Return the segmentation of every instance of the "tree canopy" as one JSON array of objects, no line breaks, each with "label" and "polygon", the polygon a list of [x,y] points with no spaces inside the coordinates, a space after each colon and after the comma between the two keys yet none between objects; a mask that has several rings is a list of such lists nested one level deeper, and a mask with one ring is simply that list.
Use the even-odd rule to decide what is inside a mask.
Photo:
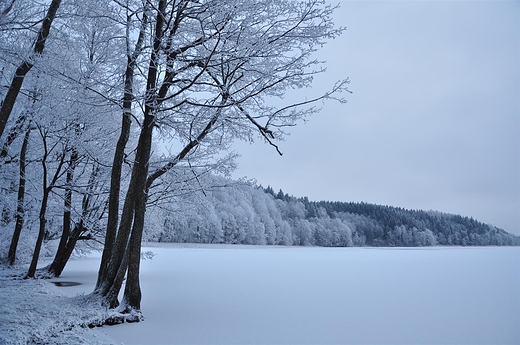
[{"label": "tree canopy", "polygon": [[[312,90],[313,78],[325,71],[325,63],[314,58],[313,53],[344,30],[333,25],[332,16],[335,8],[317,0],[298,1],[246,0],[129,0],[110,2],[86,1],[50,1],[16,0],[1,5],[0,12],[0,136],[1,140],[0,173],[5,180],[0,193],[2,213],[2,234],[13,233],[8,260],[14,264],[19,245],[24,251],[34,249],[27,277],[59,275],[79,240],[103,244],[103,253],[95,292],[102,304],[120,310],[128,321],[139,321],[141,294],[139,283],[140,251],[148,205],[167,205],[175,196],[201,189],[202,176],[211,173],[227,174],[234,168],[236,154],[229,149],[234,140],[260,140],[273,147],[275,153],[282,154],[279,144],[288,129],[319,110],[318,101],[334,100],[344,102],[343,93],[349,92],[346,78],[331,84],[329,90]],[[36,270],[40,254],[48,249],[48,242],[57,242],[54,262],[43,270]],[[296,100],[288,101],[283,97],[292,89],[307,90]],[[230,240],[240,241],[242,234],[225,233]],[[122,304],[118,297],[126,276]],[[289,241],[288,233],[275,241]]]}]

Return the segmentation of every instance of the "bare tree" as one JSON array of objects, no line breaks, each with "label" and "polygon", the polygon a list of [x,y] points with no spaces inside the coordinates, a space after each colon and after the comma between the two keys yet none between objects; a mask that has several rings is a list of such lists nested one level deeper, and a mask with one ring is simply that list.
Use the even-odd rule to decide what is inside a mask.
[{"label": "bare tree", "polygon": [[[0,47],[1,76],[13,66],[13,73],[19,60],[35,62],[33,72],[24,78],[24,84],[16,103],[18,118],[4,135],[0,154],[2,174],[8,178],[10,183],[2,184],[2,203],[3,226],[13,222],[16,234],[20,233],[23,224],[22,213],[13,211],[21,202],[15,204],[16,186],[14,168],[19,159],[20,146],[27,122],[32,121],[46,136],[47,146],[62,149],[65,159],[63,166],[67,168],[60,173],[46,198],[42,198],[46,191],[36,187],[45,170],[41,164],[28,165],[24,182],[28,181],[30,197],[26,203],[28,211],[37,207],[36,201],[47,200],[47,212],[43,244],[61,238],[55,258],[56,263],[50,266],[53,276],[60,273],[78,239],[94,238],[94,234],[105,235],[100,231],[105,203],[100,199],[105,196],[97,188],[103,185],[111,153],[111,137],[114,129],[111,118],[120,108],[114,106],[114,99],[120,99],[123,94],[119,77],[114,77],[121,69],[123,54],[118,13],[110,10],[111,3],[71,1],[59,8],[68,15],[53,21],[53,39],[45,41],[45,55],[33,53],[24,59],[22,47],[32,42],[31,36],[37,31],[41,21],[33,0],[17,0],[0,23],[0,32],[3,43]],[[40,143],[33,139],[27,153],[29,160],[41,162]],[[56,166],[55,158],[60,158],[59,153],[49,155],[46,165],[50,180]],[[96,182],[86,184],[89,168],[97,165]],[[62,229],[56,220],[61,212],[63,216]],[[74,134],[76,126],[81,126],[81,135]],[[34,216],[25,226],[30,227],[36,220]],[[15,234],[11,240],[13,244],[19,240]],[[26,87],[37,91],[25,92]],[[33,240],[23,243],[29,247]],[[31,216],[31,212],[25,212],[25,216]],[[42,246],[41,242],[37,240],[37,246]],[[40,269],[39,273],[49,274]]]},{"label": "bare tree", "polygon": [[74,176],[75,164],[77,164],[78,157],[76,151],[71,154],[68,164],[67,175],[66,179],[67,181],[64,200],[63,227],[59,245],[52,263],[43,269],[45,271],[53,277],[59,277],[71,256],[78,240],[93,240],[92,230],[85,223],[92,223],[88,221],[99,214],[99,209],[101,205],[97,205],[94,199],[95,193],[96,182],[100,168],[97,164],[93,164],[89,179],[84,193],[83,193],[81,205],[81,215],[73,228],[71,216],[73,206],[72,199],[73,191],[71,186]]},{"label": "bare tree", "polygon": [[[25,76],[27,75],[34,65],[36,58],[43,53],[47,39],[49,35],[51,26],[57,12],[61,4],[61,0],[52,0],[45,17],[43,20],[34,45],[33,54],[19,65],[15,72],[8,90],[4,98],[1,103],[0,112],[0,138],[1,138],[23,83]],[[14,3],[14,0],[11,4],[6,10],[9,10]]]},{"label": "bare tree", "polygon": [[[297,101],[285,103],[283,97],[289,89],[311,89],[313,77],[324,71],[324,63],[313,58],[313,53],[330,39],[340,35],[343,29],[334,27],[331,17],[335,8],[325,5],[323,1],[219,0],[196,1],[188,0],[122,0],[111,4],[71,2],[67,8],[72,18],[77,17],[82,25],[75,25],[72,19],[64,18],[54,40],[49,40],[39,74],[53,88],[43,88],[41,118],[35,122],[42,139],[43,154],[41,168],[43,178],[38,237],[28,276],[34,276],[42,240],[46,230],[46,210],[50,199],[63,216],[59,249],[49,270],[59,275],[85,227],[83,222],[92,208],[90,197],[95,194],[93,187],[100,179],[93,171],[88,182],[79,187],[78,170],[89,171],[89,167],[110,165],[103,148],[109,147],[110,140],[99,139],[91,130],[111,124],[101,113],[121,117],[119,136],[112,157],[105,244],[95,291],[107,306],[119,309],[128,321],[140,321],[141,290],[139,285],[140,253],[147,205],[150,201],[157,202],[157,196],[171,191],[163,185],[166,174],[177,169],[197,173],[199,167],[222,169],[233,166],[232,158],[221,158],[235,140],[252,141],[259,138],[282,154],[278,141],[284,138],[285,130],[320,110],[315,105],[318,101],[334,99],[343,102],[341,92],[347,91],[348,80],[341,80],[326,91],[321,91]],[[53,1],[42,26],[33,53],[19,66],[3,102],[0,114],[4,128],[25,77],[42,51],[60,1]],[[154,143],[169,140],[176,144],[170,155],[158,161],[152,159]],[[135,150],[127,149],[133,121],[139,126]],[[51,197],[51,190],[62,190],[60,205]],[[127,279],[121,305],[118,298],[125,275]],[[72,134],[71,127],[82,125],[81,135]],[[53,130],[48,115],[50,109],[56,125]],[[86,124],[86,118],[97,118],[97,124]],[[123,170],[130,173],[129,180],[123,181]],[[67,44],[70,49],[61,52],[59,45]],[[58,238],[59,231],[54,229],[53,238]],[[81,208],[76,194],[82,196]],[[20,117],[19,128],[26,119]],[[120,194],[125,198],[120,206]],[[14,142],[15,136],[6,142]]]},{"label": "bare tree", "polygon": [[[149,5],[145,2],[140,10],[132,10],[128,5],[126,9],[127,16],[126,26],[127,24],[126,37],[126,68],[124,78],[124,92],[122,106],[123,110],[121,127],[119,136],[113,158],[112,165],[109,197],[108,208],[108,218],[103,253],[98,277],[97,288],[99,288],[101,284],[105,279],[104,277],[109,260],[112,254],[117,233],[117,229],[119,220],[119,202],[121,187],[121,180],[122,168],[125,156],[125,149],[129,139],[133,114],[132,109],[135,97],[134,92],[134,77],[138,59],[142,53],[146,30],[148,22],[147,12]],[[143,15],[140,19],[139,31],[137,35],[137,40],[132,51],[131,32],[130,27],[140,11]]]},{"label": "bare tree", "polygon": [[42,127],[38,126],[38,131],[41,137],[43,145],[43,150],[44,150],[41,162],[42,168],[42,197],[39,215],[39,230],[38,235],[34,249],[33,256],[27,273],[25,278],[34,278],[39,258],[41,248],[45,234],[47,220],[46,215],[50,194],[53,188],[55,188],[57,181],[62,173],[62,169],[65,162],[65,151],[62,151],[58,156],[57,166],[49,181],[48,159],[57,144],[49,145],[47,133]]},{"label": "bare tree", "polygon": [[[143,119],[130,181],[112,254],[104,274],[94,292],[102,296],[110,307],[119,306],[118,297],[125,274],[127,278],[121,311],[129,314],[127,321],[138,321],[140,316],[139,260],[148,192],[155,180],[202,149],[214,154],[227,148],[234,139],[252,140],[257,134],[281,153],[275,141],[284,135],[283,128],[297,124],[299,120],[319,110],[311,105],[319,100],[338,99],[336,94],[347,90],[347,80],[338,82],[330,91],[311,99],[277,108],[269,104],[269,97],[282,97],[287,89],[309,87],[313,76],[322,72],[321,62],[311,59],[312,53],[327,40],[340,34],[342,29],[335,29],[330,17],[334,9],[318,1],[287,1],[283,2],[261,1],[209,1],[204,3],[189,1],[171,2],[160,0],[154,8],[153,46],[150,52],[146,78],[146,87],[142,95]],[[154,128],[172,132],[183,147],[168,163],[149,172]]]}]

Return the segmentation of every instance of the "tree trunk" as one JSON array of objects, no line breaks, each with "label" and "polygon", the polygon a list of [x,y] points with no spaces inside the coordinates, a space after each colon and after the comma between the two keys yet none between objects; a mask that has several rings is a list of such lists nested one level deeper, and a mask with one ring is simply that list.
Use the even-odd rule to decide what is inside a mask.
[{"label": "tree trunk", "polygon": [[[139,138],[129,189],[127,193],[127,200],[132,207],[133,223],[131,236],[126,231],[131,229],[124,229],[126,237],[120,239],[125,241],[127,251],[125,258],[128,262],[127,286],[125,290],[123,310],[127,312],[133,309],[139,312],[140,308],[141,293],[139,285],[139,273],[141,241],[148,187],[146,187],[152,141],[153,127],[155,123],[155,115],[159,101],[157,93],[158,58],[161,47],[167,0],[160,0],[158,6],[158,12],[156,17],[153,47],[149,62],[146,88],[147,92],[147,97],[145,101],[144,119]],[[119,293],[121,285],[113,285],[111,293],[112,298]]]},{"label": "tree trunk", "polygon": [[[40,209],[39,218],[39,231],[32,258],[30,266],[27,273],[26,278],[34,278],[40,253],[41,247],[45,233],[45,227],[46,221],[45,217],[48,199],[50,193],[50,189],[47,187],[44,188],[43,196]],[[44,179],[46,179],[46,173],[44,173]]]},{"label": "tree trunk", "polygon": [[[133,168],[128,192],[126,198],[120,225],[111,259],[108,265],[105,278],[97,292],[99,294],[106,297],[107,303],[112,308],[118,305],[117,299],[129,262],[132,266],[132,270],[128,272],[127,284],[137,278],[131,274],[139,271],[140,249],[140,236],[142,236],[142,226],[138,224],[143,220],[145,209],[141,206],[146,203],[146,182],[152,139],[153,128],[155,117],[148,115],[145,118],[139,139],[137,152]],[[140,288],[138,293],[131,294],[133,298],[140,293]],[[133,234],[137,231],[141,234]],[[136,251],[138,257],[136,262]],[[138,239],[139,243],[135,244]]]},{"label": "tree trunk", "polygon": [[28,115],[24,114],[17,118],[15,124],[10,130],[3,144],[2,149],[0,152],[0,159],[2,159],[6,158],[9,154],[9,150],[11,145],[23,129],[25,121]]},{"label": "tree trunk", "polygon": [[[129,321],[139,321],[141,318],[140,312],[141,292],[139,281],[140,264],[141,256],[141,244],[144,227],[146,208],[146,204],[149,188],[155,179],[159,177],[174,166],[178,161],[183,159],[208,133],[218,118],[219,110],[195,140],[190,141],[172,163],[160,169],[150,176],[148,176],[148,166],[152,142],[153,127],[155,122],[155,117],[148,115],[145,119],[139,140],[138,148],[134,170],[138,175],[137,186],[142,186],[134,191],[134,218],[132,230],[127,250],[128,252],[128,264],[127,279],[123,299],[123,312],[131,313],[136,312],[133,319],[126,319]],[[153,112],[152,108],[146,110]],[[227,100],[224,98],[223,103]]]},{"label": "tree trunk", "polygon": [[[133,92],[134,75],[138,57],[141,53],[147,21],[146,9],[145,7],[143,14],[140,31],[133,53],[127,56],[127,62],[124,83],[123,112],[121,130],[114,154],[111,175],[111,179],[109,195],[108,214],[107,226],[102,257],[95,290],[99,290],[102,284],[105,280],[107,269],[113,250],[117,234],[118,222],[120,190],[121,186],[121,176],[125,153],[124,152],[130,135],[132,111],[132,105],[134,97]],[[127,36],[127,48],[129,51],[129,39]]]},{"label": "tree trunk", "polygon": [[[164,18],[164,13],[166,6],[166,0],[160,0],[156,19],[153,49],[150,57],[146,87],[147,95],[143,121],[130,181],[124,204],[116,240],[113,247],[110,259],[105,269],[105,273],[93,292],[105,297],[108,306],[113,307],[118,304],[117,299],[128,264],[128,246],[135,214],[136,201],[146,196],[146,182],[152,138],[153,128],[155,121],[155,112],[157,75],[157,59],[161,46],[161,39],[163,34]],[[139,244],[139,257],[140,255],[140,242]],[[134,244],[133,250],[137,249]]]},{"label": "tree trunk", "polygon": [[121,187],[121,176],[124,157],[124,151],[129,137],[131,125],[131,114],[127,112],[124,112],[122,122],[121,133],[117,143],[113,161],[109,197],[107,226],[104,245],[101,262],[98,274],[98,279],[95,287],[98,288],[104,280],[109,260],[113,251],[113,249],[117,233],[118,221],[120,189]]},{"label": "tree trunk", "polygon": [[84,220],[88,217],[91,200],[91,198],[99,169],[94,165],[88,183],[88,191],[83,195],[82,206],[82,214],[79,221],[71,232],[60,255],[56,254],[55,258],[47,270],[56,277],[59,277],[63,271],[74,249],[77,242],[80,238],[82,233],[87,230],[84,226]]},{"label": "tree trunk", "polygon": [[130,241],[128,247],[128,265],[127,280],[124,295],[125,309],[128,311],[133,310],[140,311],[141,292],[139,282],[140,261],[142,233],[143,233],[148,189],[146,183],[148,172],[149,160],[151,149],[153,128],[155,121],[155,116],[146,116],[143,126],[139,142],[139,149],[136,155],[138,159],[134,167],[137,171],[138,180],[137,183],[138,188],[135,190],[134,215],[134,219]]},{"label": "tree trunk", "polygon": [[2,136],[11,113],[23,83],[25,77],[33,66],[34,60],[37,56],[42,54],[45,47],[45,43],[50,31],[51,26],[62,0],[52,0],[41,26],[35,43],[32,56],[22,62],[15,72],[14,76],[0,108],[0,137]]},{"label": "tree trunk", "polygon": [[65,157],[65,153],[62,154],[54,175],[50,183],[48,185],[47,177],[48,173],[46,160],[47,160],[49,154],[46,141],[45,134],[41,132],[42,136],[44,149],[44,155],[42,161],[42,180],[43,186],[42,191],[43,193],[39,216],[39,231],[32,258],[26,277],[27,278],[34,278],[41,248],[45,234],[46,222],[46,213],[49,195],[59,176]]},{"label": "tree trunk", "polygon": [[[102,278],[99,282],[94,291],[93,292],[102,296],[107,296],[113,285],[126,253],[127,246],[132,224],[134,212],[134,199],[132,191],[136,188],[134,172],[132,172],[130,183],[124,203],[121,217],[121,221],[118,228],[117,237],[114,243],[113,250],[111,251],[109,260],[105,268],[103,268],[104,272],[100,272]],[[110,305],[114,305],[115,303],[111,301]]]},{"label": "tree trunk", "polygon": [[57,277],[60,275],[67,260],[66,253],[68,243],[71,238],[71,219],[72,197],[72,191],[71,187],[74,177],[74,172],[78,158],[78,153],[76,149],[72,148],[72,150],[68,165],[66,176],[66,185],[64,199],[64,206],[63,219],[62,232],[58,248],[53,261],[47,268],[48,272]]},{"label": "tree trunk", "polygon": [[24,223],[25,215],[25,208],[24,204],[25,194],[25,188],[26,178],[25,174],[26,162],[26,153],[31,129],[30,125],[25,134],[20,153],[19,172],[19,185],[17,199],[17,208],[15,229],[13,235],[10,246],[8,256],[9,264],[14,265],[16,257],[16,252],[22,228]]},{"label": "tree trunk", "polygon": [[47,267],[47,271],[55,277],[59,277],[63,271],[70,257],[81,234],[84,230],[83,222],[81,220],[70,233],[70,235],[67,240],[59,254],[57,253],[52,263]]}]

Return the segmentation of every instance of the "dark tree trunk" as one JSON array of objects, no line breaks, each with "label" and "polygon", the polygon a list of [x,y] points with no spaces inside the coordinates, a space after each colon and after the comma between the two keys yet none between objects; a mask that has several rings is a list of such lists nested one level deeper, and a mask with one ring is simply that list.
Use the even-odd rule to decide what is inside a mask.
[{"label": "dark tree trunk", "polygon": [[[124,300],[125,304],[124,308],[126,312],[130,309],[140,310],[141,291],[139,285],[139,271],[142,230],[144,223],[144,216],[146,208],[147,190],[146,186],[152,141],[153,127],[155,123],[155,115],[159,101],[156,91],[157,87],[158,67],[157,63],[163,35],[166,5],[166,0],[160,0],[158,6],[158,11],[155,24],[155,32],[152,52],[150,58],[146,85],[147,95],[145,102],[144,119],[139,137],[136,155],[132,173],[131,182],[127,194],[127,198],[132,206],[133,224],[131,235],[125,231],[126,238],[124,238],[127,252],[125,259],[128,260],[128,265],[124,269],[128,268],[127,283],[125,290]],[[112,288],[111,296],[113,297],[116,292],[119,293],[121,286],[117,285]]]},{"label": "dark tree trunk", "polygon": [[62,0],[52,0],[38,34],[34,47],[32,56],[26,60],[22,62],[15,72],[15,73],[3,102],[1,102],[0,115],[0,137],[2,136],[11,113],[23,83],[25,77],[32,67],[34,58],[42,54],[45,47],[46,40],[49,34],[51,26]]},{"label": "dark tree trunk", "polygon": [[[124,108],[120,136],[116,145],[116,149],[114,154],[113,163],[111,174],[111,178],[108,209],[108,219],[103,252],[96,286],[96,290],[100,288],[105,279],[110,259],[113,252],[117,233],[118,224],[119,202],[121,183],[121,176],[125,153],[124,151],[129,138],[131,126],[131,100],[132,98],[133,68],[130,72],[127,67],[127,72],[125,77],[125,97],[123,104]],[[126,78],[131,78],[130,80]]]},{"label": "dark tree trunk", "polygon": [[125,308],[129,310],[135,310],[140,311],[141,292],[139,282],[141,243],[144,224],[148,188],[146,186],[146,181],[148,173],[148,166],[151,149],[153,128],[155,121],[155,116],[146,116],[141,133],[139,144],[139,149],[136,155],[137,160],[134,167],[138,175],[137,184],[138,188],[135,190],[134,213],[134,219],[130,241],[128,245],[128,267],[127,278],[124,295]]},{"label": "dark tree trunk", "polygon": [[144,10],[140,32],[133,53],[127,56],[127,64],[125,74],[125,81],[123,103],[123,112],[121,130],[114,155],[111,174],[111,179],[109,197],[107,227],[103,252],[95,290],[99,290],[105,279],[107,272],[108,266],[113,250],[117,234],[119,207],[122,168],[125,154],[124,151],[128,141],[131,127],[132,105],[134,97],[133,92],[134,75],[138,57],[141,53],[147,21],[146,9]]},{"label": "dark tree trunk", "polygon": [[[127,193],[117,237],[110,261],[107,267],[107,274],[95,292],[103,296],[110,307],[114,307],[118,305],[117,297],[120,291],[125,272],[127,277],[122,309],[125,312],[135,311],[140,315],[141,292],[139,282],[140,259],[141,245],[148,190],[152,182],[176,164],[177,162],[154,174],[152,178],[148,179],[149,160],[151,151],[153,128],[155,124],[155,116],[159,106],[164,100],[171,84],[171,79],[175,74],[171,72],[167,72],[161,85],[157,86],[158,72],[158,57],[160,53],[163,33],[167,0],[160,0],[158,6],[158,13],[156,18],[153,48],[149,61],[144,114],[144,119],[141,129],[129,187]],[[198,141],[194,139],[182,153],[180,159],[184,157],[190,150],[198,145]],[[210,128],[215,123],[212,121]],[[172,55],[169,59],[175,59]]]},{"label": "dark tree trunk", "polygon": [[71,186],[74,178],[74,172],[78,158],[78,153],[76,149],[72,148],[72,150],[68,165],[66,176],[66,185],[64,199],[64,206],[63,219],[62,232],[58,248],[53,261],[48,267],[47,270],[53,275],[57,277],[60,275],[67,260],[66,255],[67,247],[68,243],[71,238],[71,219],[72,197],[72,190]]},{"label": "dark tree trunk", "polygon": [[[132,191],[136,188],[134,172],[132,172],[131,178],[124,204],[116,239],[114,243],[113,250],[111,251],[110,258],[102,275],[102,279],[93,292],[106,297],[112,287],[120,269],[125,256],[129,237],[133,220],[134,210],[134,199]],[[115,304],[114,302],[109,302],[111,306]],[[126,267],[124,269],[126,272]]]},{"label": "dark tree trunk", "polygon": [[[48,199],[50,192],[50,188],[46,187],[44,189],[43,196],[40,209],[39,218],[39,231],[32,258],[26,277],[27,278],[34,278],[36,270],[40,252],[44,237],[45,233],[45,227],[46,221],[45,217]],[[44,179],[46,179],[46,173],[44,173]]]},{"label": "dark tree trunk", "polygon": [[55,277],[59,277],[63,271],[69,259],[82,232],[85,230],[82,221],[80,221],[71,232],[63,248],[58,255],[57,253],[53,261],[46,270]]},{"label": "dark tree trunk", "polygon": [[137,149],[129,186],[125,199],[118,232],[105,272],[98,284],[94,292],[104,297],[108,305],[113,308],[118,305],[117,297],[121,288],[122,282],[128,266],[128,246],[135,214],[136,201],[140,198],[146,197],[146,183],[151,145],[153,128],[155,121],[155,108],[152,108],[156,102],[157,67],[156,62],[160,49],[164,23],[164,13],[166,6],[166,0],[160,0],[156,20],[154,42],[149,64],[146,89],[147,91],[147,96],[144,114],[144,118],[138,142]]},{"label": "dark tree trunk", "polygon": [[[138,251],[139,258],[137,264],[139,266],[140,254],[140,238],[137,246],[135,242],[137,236],[141,236],[140,234],[134,235],[136,225],[136,221],[141,223],[141,219],[144,215],[145,209],[140,206],[146,203],[146,180],[151,146],[154,121],[154,117],[147,115],[145,118],[139,139],[137,152],[132,172],[129,188],[126,196],[120,225],[111,259],[108,265],[105,278],[100,287],[96,292],[101,295],[106,297],[107,303],[112,308],[118,305],[117,299],[130,259],[132,259],[132,273],[136,272],[135,265],[134,251]],[[133,279],[128,271],[127,284],[129,279]],[[131,236],[134,243],[130,240]]]},{"label": "dark tree trunk", "polygon": [[71,187],[74,176],[74,172],[76,163],[78,158],[78,152],[73,148],[68,165],[66,176],[66,185],[64,197],[64,207],[63,218],[62,233],[56,256],[58,257],[62,256],[65,249],[66,244],[70,234],[71,226],[71,219],[72,197],[72,191]]},{"label": "dark tree trunk", "polygon": [[125,111],[123,114],[121,133],[117,143],[113,161],[109,197],[107,226],[104,245],[100,267],[97,280],[96,289],[100,287],[105,277],[108,264],[112,253],[117,233],[118,221],[120,189],[121,183],[121,175],[124,156],[124,151],[129,137],[131,125],[131,114]]},{"label": "dark tree trunk", "polygon": [[39,215],[39,231],[32,258],[26,277],[27,278],[34,278],[41,248],[45,234],[46,224],[46,213],[49,195],[59,176],[62,168],[65,156],[65,153],[62,154],[54,175],[49,185],[47,179],[48,174],[47,163],[46,161],[49,154],[46,141],[45,134],[42,133],[43,144],[44,148],[44,155],[42,159],[42,174],[43,192],[41,205]]},{"label": "dark tree trunk", "polygon": [[126,311],[129,312],[133,310],[140,311],[140,304],[142,295],[141,292],[139,278],[141,256],[140,258],[141,250],[141,244],[144,222],[144,218],[146,205],[146,201],[144,202],[138,201],[139,206],[136,206],[136,211],[134,219],[134,224],[129,244],[127,279],[123,298]]},{"label": "dark tree trunk", "polygon": [[17,199],[17,212],[15,218],[16,219],[15,228],[11,242],[8,254],[9,265],[14,265],[16,258],[16,252],[22,228],[24,223],[25,215],[25,208],[24,204],[25,194],[25,186],[26,178],[25,174],[26,162],[26,153],[31,129],[29,127],[25,134],[20,153],[19,172],[19,185]]},{"label": "dark tree trunk", "polygon": [[[88,230],[84,226],[84,220],[88,217],[90,205],[96,178],[99,169],[94,166],[91,173],[88,184],[88,191],[83,195],[82,206],[82,215],[79,221],[69,235],[63,250],[61,251],[60,255],[56,254],[55,258],[47,270],[56,277],[59,277],[63,271],[74,249],[77,242],[81,237],[82,233]],[[89,239],[88,235],[85,239]]]},{"label": "dark tree trunk", "polygon": [[3,144],[2,149],[0,152],[0,159],[6,158],[9,154],[9,149],[11,145],[13,142],[21,132],[24,126],[25,121],[27,117],[25,113],[17,118],[15,125],[11,128]]}]

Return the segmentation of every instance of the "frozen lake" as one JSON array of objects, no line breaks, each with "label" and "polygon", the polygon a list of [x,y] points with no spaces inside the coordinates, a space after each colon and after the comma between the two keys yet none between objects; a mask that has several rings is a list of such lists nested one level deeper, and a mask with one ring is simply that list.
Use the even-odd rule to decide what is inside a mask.
[{"label": "frozen lake", "polygon": [[[129,344],[520,344],[520,247],[504,247],[357,248],[259,247],[202,246],[181,247],[171,248],[144,248],[157,254],[154,259],[142,261],[142,309],[146,319],[143,323],[106,327],[99,330],[119,343]],[[71,261],[60,281],[81,281],[83,285],[57,288],[72,294],[92,291],[100,256]]]}]

